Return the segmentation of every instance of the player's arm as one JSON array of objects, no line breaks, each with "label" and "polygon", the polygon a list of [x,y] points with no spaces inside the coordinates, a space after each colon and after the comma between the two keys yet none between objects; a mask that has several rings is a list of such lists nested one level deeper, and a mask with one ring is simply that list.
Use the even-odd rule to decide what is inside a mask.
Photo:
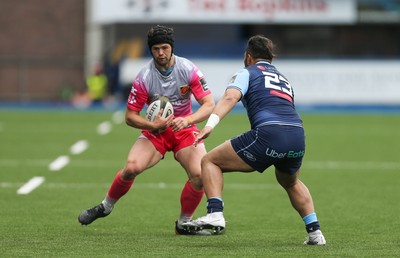
[{"label": "player's arm", "polygon": [[[219,121],[225,117],[232,109],[241,98],[242,97],[242,93],[239,89],[235,88],[228,88],[224,93],[224,94],[217,104],[212,113],[206,125],[206,127],[211,127],[212,130],[216,125],[217,125]],[[216,122],[211,120],[214,116],[218,121]]]},{"label": "player's arm", "polygon": [[174,119],[173,124],[173,128],[172,126],[173,131],[178,131],[188,126],[189,125],[198,123],[204,121],[211,113],[215,105],[214,100],[208,87],[205,79],[202,73],[198,68],[193,65],[193,69],[189,81],[189,86],[192,93],[195,98],[200,105],[199,109],[195,112],[185,117],[178,117]]},{"label": "player's arm", "polygon": [[247,92],[249,84],[249,73],[247,69],[242,69],[237,73],[233,76],[229,84],[222,97],[214,109],[207,122],[206,127],[211,127],[211,129],[215,127],[219,122],[223,118],[227,115],[236,104]]},{"label": "player's arm", "polygon": [[227,115],[241,98],[242,98],[242,92],[236,88],[228,88],[220,100],[215,108],[212,113],[218,115],[220,119],[221,119]]},{"label": "player's arm", "polygon": [[199,141],[208,137],[211,133],[214,127],[218,124],[220,120],[224,118],[232,109],[241,98],[242,97],[242,93],[239,89],[235,88],[228,88],[213,110],[205,126],[198,135],[195,140],[194,145],[196,146]]},{"label": "player's arm", "polygon": [[153,122],[149,121],[140,115],[140,112],[127,108],[126,110],[125,121],[126,119],[126,124],[132,127],[139,129],[151,130],[152,131],[165,130],[172,122],[173,118],[173,114],[172,114],[166,118],[161,118],[162,110],[160,110],[160,111],[156,118]]},{"label": "player's arm", "polygon": [[138,75],[135,79],[130,93],[128,98],[126,111],[125,118],[126,124],[130,126],[138,129],[156,131],[163,130],[172,123],[173,115],[166,118],[161,118],[162,111],[161,109],[159,113],[154,121],[152,122],[146,119],[140,115],[140,112],[143,108],[148,98],[148,93],[146,89],[145,84],[140,75]]},{"label": "player's arm", "polygon": [[212,111],[215,105],[213,98],[212,98],[211,94],[205,96],[198,100],[198,102],[200,105],[199,109],[195,112],[188,116],[184,117],[178,117],[174,119],[172,126],[173,131],[178,131],[186,127],[191,124],[195,124],[203,121],[208,118]]},{"label": "player's arm", "polygon": [[246,93],[248,89],[249,81],[249,73],[247,69],[243,69],[235,74],[232,78],[224,94],[217,104],[209,118],[205,126],[196,138],[194,145],[196,146],[199,141],[208,137],[211,133],[213,129],[219,122],[223,118],[229,113],[236,104]]},{"label": "player's arm", "polygon": [[215,107],[215,103],[213,98],[211,94],[210,94],[208,95],[207,95],[198,100],[199,105],[200,103],[200,108],[195,112],[191,115],[191,120],[190,124],[194,124],[199,123],[207,119],[211,113],[214,107]]}]

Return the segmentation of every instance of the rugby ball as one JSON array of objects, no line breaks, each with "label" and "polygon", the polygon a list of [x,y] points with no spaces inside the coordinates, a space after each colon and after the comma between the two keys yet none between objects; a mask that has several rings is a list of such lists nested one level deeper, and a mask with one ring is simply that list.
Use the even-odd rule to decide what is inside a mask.
[{"label": "rugby ball", "polygon": [[165,118],[174,113],[173,107],[171,103],[167,97],[162,96],[157,99],[149,104],[147,109],[146,112],[145,118],[150,121],[154,121],[161,109],[163,109],[163,111],[161,115],[161,117]]}]

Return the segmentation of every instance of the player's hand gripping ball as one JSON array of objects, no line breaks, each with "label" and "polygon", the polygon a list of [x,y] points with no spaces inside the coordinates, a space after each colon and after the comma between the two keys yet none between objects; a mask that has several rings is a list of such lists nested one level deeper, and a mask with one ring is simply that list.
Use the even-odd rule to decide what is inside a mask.
[{"label": "player's hand gripping ball", "polygon": [[163,111],[161,115],[162,118],[165,118],[174,113],[173,107],[171,103],[167,97],[163,96],[162,96],[157,99],[149,104],[148,109],[147,107],[145,118],[150,121],[154,121],[162,108],[164,110]]}]

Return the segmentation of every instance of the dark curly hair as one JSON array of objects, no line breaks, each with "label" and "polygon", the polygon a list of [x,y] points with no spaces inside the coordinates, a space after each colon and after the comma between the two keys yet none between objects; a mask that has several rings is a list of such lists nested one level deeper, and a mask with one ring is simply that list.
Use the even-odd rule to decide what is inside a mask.
[{"label": "dark curly hair", "polygon": [[174,32],[173,28],[171,28],[164,26],[160,25],[156,25],[151,28],[148,32],[147,37],[147,41],[149,49],[151,50],[152,46],[156,44],[160,44],[165,43],[170,44],[173,49],[174,43]]},{"label": "dark curly hair", "polygon": [[261,35],[257,35],[252,37],[248,40],[246,51],[247,53],[251,54],[252,57],[256,59],[265,59],[270,61],[271,62],[275,56],[274,51],[274,46],[273,42],[269,39]]}]

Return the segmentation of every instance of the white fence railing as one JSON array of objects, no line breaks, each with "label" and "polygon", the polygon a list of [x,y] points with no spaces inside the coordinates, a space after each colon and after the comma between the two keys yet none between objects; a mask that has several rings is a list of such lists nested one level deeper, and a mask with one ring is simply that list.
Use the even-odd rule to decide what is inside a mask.
[{"label": "white fence railing", "polygon": [[[367,104],[400,105],[400,60],[277,60],[272,63],[289,79],[295,91],[296,104]],[[221,60],[191,59],[200,69],[204,74],[210,88],[211,88],[216,99],[221,97],[231,76],[243,66],[243,60]],[[143,65],[147,63],[150,59],[139,59],[135,60],[125,60],[121,65],[120,79],[125,85],[133,82],[134,78]]]}]

